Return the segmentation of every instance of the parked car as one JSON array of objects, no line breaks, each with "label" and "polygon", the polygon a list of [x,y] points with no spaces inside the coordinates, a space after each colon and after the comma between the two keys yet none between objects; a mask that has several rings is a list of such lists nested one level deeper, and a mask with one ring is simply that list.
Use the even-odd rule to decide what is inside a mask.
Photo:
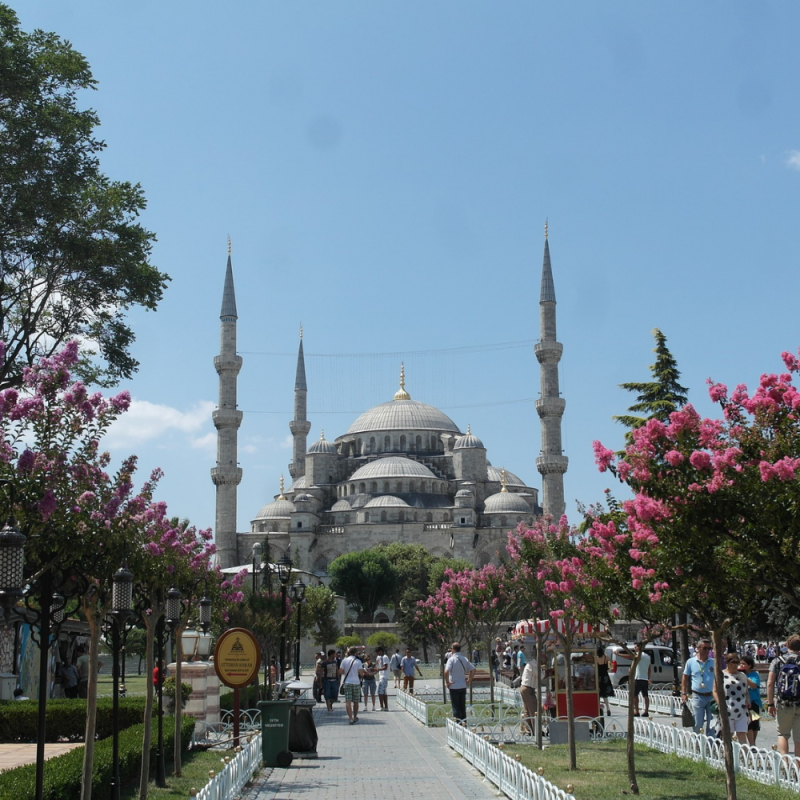
[{"label": "parked car", "polygon": [[[671,648],[650,643],[645,646],[645,651],[651,658],[651,680],[653,684],[662,683],[671,683],[673,679],[673,654]],[[632,660],[619,656],[625,649],[618,645],[613,645],[606,648],[606,655],[609,661],[609,675],[612,683],[615,687],[627,684]],[[682,664],[678,660],[678,679],[682,677]],[[633,655],[633,644],[627,647]]]}]

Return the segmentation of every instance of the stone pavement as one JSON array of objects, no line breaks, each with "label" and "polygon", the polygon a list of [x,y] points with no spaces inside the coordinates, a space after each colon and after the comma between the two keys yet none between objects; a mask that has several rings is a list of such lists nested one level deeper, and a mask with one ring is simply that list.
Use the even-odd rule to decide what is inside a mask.
[{"label": "stone pavement", "polygon": [[344,795],[350,800],[384,800],[434,797],[449,800],[472,798],[483,800],[502,796],[461,758],[446,746],[444,729],[427,728],[396,705],[394,690],[390,687],[389,712],[360,711],[358,724],[349,725],[343,702],[335,704],[333,713],[329,714],[321,703],[313,710],[319,738],[317,759],[296,759],[288,769],[263,770],[243,796],[243,800],[340,800]]},{"label": "stone pavement", "polygon": [[[12,744],[0,744],[0,771],[2,771],[26,764],[36,763],[36,744],[10,743]],[[45,743],[45,760],[62,754],[82,745],[82,743]]]}]

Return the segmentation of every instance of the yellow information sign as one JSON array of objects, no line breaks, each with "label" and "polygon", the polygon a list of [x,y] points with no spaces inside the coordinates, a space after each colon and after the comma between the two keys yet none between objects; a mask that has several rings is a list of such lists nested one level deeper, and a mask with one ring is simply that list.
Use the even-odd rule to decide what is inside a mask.
[{"label": "yellow information sign", "polygon": [[215,648],[214,659],[216,673],[222,683],[231,688],[242,688],[252,683],[258,673],[261,662],[261,656],[259,644],[251,632],[243,628],[233,628],[228,630],[219,637]]}]

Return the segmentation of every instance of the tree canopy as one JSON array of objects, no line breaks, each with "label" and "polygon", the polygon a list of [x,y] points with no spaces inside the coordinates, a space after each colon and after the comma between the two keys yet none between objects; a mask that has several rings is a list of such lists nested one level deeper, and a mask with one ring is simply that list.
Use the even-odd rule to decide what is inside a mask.
[{"label": "tree canopy", "polygon": [[396,588],[397,574],[385,554],[374,549],[344,554],[336,558],[329,567],[329,573],[331,577],[331,589],[336,593],[344,596],[348,604],[358,611],[358,621],[372,621],[378,607],[392,600]]},{"label": "tree canopy", "polygon": [[0,370],[0,388],[20,385],[23,368],[58,351],[68,339],[79,337],[84,343],[80,374],[85,380],[110,385],[133,374],[139,365],[129,350],[135,337],[124,316],[135,305],[154,311],[169,278],[148,262],[155,236],[136,221],[146,202],[139,184],[111,180],[100,171],[98,156],[106,144],[93,135],[99,120],[94,110],[78,107],[78,93],[96,86],[86,59],[55,33],[21,31],[15,11],[0,3],[0,208],[0,337],[6,344],[6,359]]}]

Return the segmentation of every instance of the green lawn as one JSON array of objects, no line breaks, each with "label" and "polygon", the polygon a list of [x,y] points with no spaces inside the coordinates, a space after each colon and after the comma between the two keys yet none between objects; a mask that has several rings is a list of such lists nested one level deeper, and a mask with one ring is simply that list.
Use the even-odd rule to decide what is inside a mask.
[{"label": "green lawn", "polygon": [[[226,755],[233,755],[232,750],[227,753],[215,751],[193,751],[184,754],[182,764],[182,777],[176,778],[172,776],[172,762],[171,758],[167,760],[167,788],[158,788],[152,780],[148,788],[148,797],[157,800],[175,800],[179,798],[185,800],[190,796],[189,792],[190,788],[200,789],[209,781],[209,770],[219,771],[222,767],[221,759]],[[138,800],[138,782],[122,787],[121,800]]]},{"label": "green lawn", "polygon": [[[630,794],[627,778],[625,747],[625,741],[616,741],[578,745],[577,771],[568,770],[568,751],[566,745],[552,746],[540,751],[528,745],[504,746],[504,752],[512,757],[520,755],[522,764],[535,772],[541,767],[545,778],[563,790],[571,783],[576,800],[618,800],[621,796]],[[641,745],[636,745],[637,776],[641,800],[674,800],[679,797],[694,800],[726,800],[725,773],[687,759],[664,754]],[[776,787],[767,787],[737,775],[737,794],[744,800],[784,800],[793,794]]]}]

